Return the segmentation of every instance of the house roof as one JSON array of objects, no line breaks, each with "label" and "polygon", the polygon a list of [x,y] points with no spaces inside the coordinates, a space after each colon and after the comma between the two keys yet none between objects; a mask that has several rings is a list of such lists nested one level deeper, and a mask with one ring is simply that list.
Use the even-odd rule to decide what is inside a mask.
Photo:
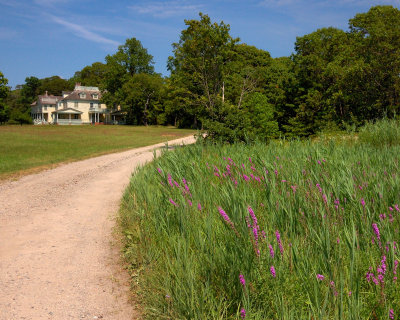
[{"label": "house roof", "polygon": [[56,105],[58,101],[62,99],[62,96],[58,96],[50,95],[44,94],[46,95],[39,95],[37,100],[30,105],[33,106],[34,106],[38,104],[38,102],[43,105]]},{"label": "house roof", "polygon": [[[73,91],[73,92],[64,98],[61,98],[61,101],[73,100],[84,101],[99,101],[101,97],[101,94],[98,90],[97,92],[91,91]],[[83,99],[80,95],[82,92],[86,94],[86,95]],[[94,93],[95,94],[97,94],[97,99],[93,98]]]},{"label": "house roof", "polygon": [[67,109],[62,109],[54,111],[51,113],[64,114],[80,114],[84,113],[80,111],[72,108],[65,108]]}]

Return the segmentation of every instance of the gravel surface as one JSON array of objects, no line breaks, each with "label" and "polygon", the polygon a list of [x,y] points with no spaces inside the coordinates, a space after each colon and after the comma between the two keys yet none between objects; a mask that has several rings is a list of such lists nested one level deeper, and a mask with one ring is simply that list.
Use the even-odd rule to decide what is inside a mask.
[{"label": "gravel surface", "polygon": [[[140,310],[135,307],[134,299],[129,290],[129,278],[125,270],[121,267],[120,244],[113,233],[121,196],[129,181],[131,174],[136,167],[152,159],[154,148],[161,148],[164,144],[156,145],[98,157],[68,164],[36,174],[23,177],[17,181],[5,181],[0,184],[0,320],[23,319],[141,319]],[[193,137],[169,141],[169,145],[194,143]]]}]

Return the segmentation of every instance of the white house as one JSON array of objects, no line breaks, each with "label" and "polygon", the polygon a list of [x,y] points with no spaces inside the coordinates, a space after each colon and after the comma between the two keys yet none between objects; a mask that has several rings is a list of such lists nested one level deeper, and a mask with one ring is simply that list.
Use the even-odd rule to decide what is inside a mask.
[{"label": "white house", "polygon": [[64,125],[81,124],[105,124],[112,123],[111,113],[105,104],[101,103],[101,93],[98,87],[81,86],[78,82],[72,92],[63,92],[61,96],[55,96],[46,94],[44,95],[38,96],[38,100],[31,104],[31,114],[35,124],[40,124],[47,123]]}]

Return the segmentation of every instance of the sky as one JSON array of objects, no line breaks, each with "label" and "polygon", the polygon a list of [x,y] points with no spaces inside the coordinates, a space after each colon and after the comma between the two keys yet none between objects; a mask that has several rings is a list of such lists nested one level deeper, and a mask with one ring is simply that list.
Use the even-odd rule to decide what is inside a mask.
[{"label": "sky", "polygon": [[162,1],[140,0],[0,0],[0,70],[9,81],[11,87],[25,83],[25,78],[32,76],[43,78],[57,75],[66,79],[72,77],[75,72],[95,62],[104,62],[107,55],[116,53],[119,45],[123,45],[126,39],[133,37],[140,40],[142,44],[154,58],[156,72],[168,75],[166,65],[168,56],[172,55],[172,43],[179,41],[181,31],[185,29],[184,19],[198,19],[198,12],[207,13],[214,22],[223,21],[231,26],[231,36],[240,38],[241,42],[269,51],[272,57],[288,56],[293,53],[296,37],[304,35],[323,27],[336,27],[344,30],[348,30],[348,21],[358,13],[366,12],[374,5],[391,5],[400,9],[400,0],[168,0]]}]

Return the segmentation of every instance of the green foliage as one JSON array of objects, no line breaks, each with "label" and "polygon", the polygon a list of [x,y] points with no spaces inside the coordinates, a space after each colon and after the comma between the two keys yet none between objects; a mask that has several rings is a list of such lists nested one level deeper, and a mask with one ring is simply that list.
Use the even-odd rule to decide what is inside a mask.
[{"label": "green foliage", "polygon": [[47,91],[49,95],[63,96],[62,95],[62,91],[72,91],[74,87],[75,83],[73,81],[62,79],[61,77],[57,76],[53,76],[48,78],[40,79],[40,85],[36,92],[35,98],[34,101],[37,97],[37,95],[41,95],[45,93]]},{"label": "green foliage", "polygon": [[100,62],[95,62],[90,66],[86,66],[80,71],[75,72],[74,77],[69,81],[76,83],[80,83],[84,86],[92,86],[101,87],[106,79],[107,69],[107,65]]},{"label": "green foliage", "polygon": [[174,82],[190,94],[191,104],[197,109],[196,116],[200,118],[214,119],[220,111],[217,107],[221,106],[222,92],[225,74],[228,72],[227,66],[228,62],[232,60],[234,46],[238,39],[234,39],[229,35],[230,27],[222,22],[220,24],[212,23],[210,18],[206,15],[200,13],[200,20],[184,20],[187,28],[181,32],[180,41],[173,44],[173,48],[174,56],[169,58],[168,67]]},{"label": "green foliage", "polygon": [[[398,242],[400,187],[398,162],[399,146],[381,149],[361,143],[296,141],[290,142],[278,141],[265,145],[223,144],[209,145],[199,144],[167,152],[160,158],[136,172],[123,198],[121,221],[125,236],[125,255],[129,261],[145,303],[148,318],[195,319],[239,319],[241,307],[246,309],[246,319],[387,319],[390,309],[394,310],[396,318],[400,309],[399,283],[394,272],[400,257]],[[383,259],[385,263],[384,283],[378,280]],[[373,222],[380,229],[379,239],[374,231]],[[239,274],[244,276],[246,285],[240,285]],[[252,218],[248,207],[252,208],[257,219]],[[366,275],[370,272],[375,275],[368,282]],[[270,255],[270,245],[275,255]],[[273,265],[275,276],[270,272]]]},{"label": "green foliage", "polygon": [[157,115],[161,113],[162,108],[160,92],[163,85],[163,80],[159,74],[150,74],[140,73],[132,76],[122,86],[120,94],[123,94],[120,99],[121,106],[128,111],[128,115],[127,119],[128,123],[148,125],[150,123],[154,124],[157,123]]},{"label": "green foliage", "polygon": [[400,145],[400,121],[393,119],[384,119],[374,122],[376,123],[369,122],[364,126],[360,130],[358,134],[359,139],[361,143],[367,143],[375,147],[382,148],[393,147],[391,146]]},{"label": "green foliage", "polygon": [[6,100],[9,94],[9,88],[7,87],[8,81],[4,76],[2,72],[0,70],[0,124],[4,123],[8,120],[9,116],[9,108],[7,104],[6,105]]},{"label": "green foliage", "polygon": [[15,109],[11,111],[10,116],[10,124],[12,124],[17,123],[21,125],[24,124],[32,124],[32,119],[29,113],[24,113],[17,109]]}]

